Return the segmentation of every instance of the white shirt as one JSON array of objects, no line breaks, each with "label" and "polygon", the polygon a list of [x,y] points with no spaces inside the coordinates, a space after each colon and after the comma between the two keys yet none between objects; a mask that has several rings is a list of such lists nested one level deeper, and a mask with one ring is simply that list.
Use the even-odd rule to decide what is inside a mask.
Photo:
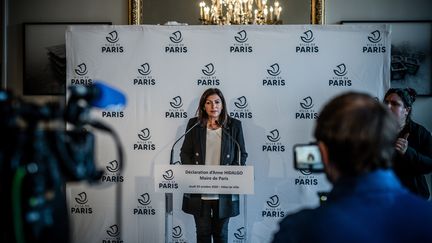
[{"label": "white shirt", "polygon": [[[214,130],[207,128],[205,158],[205,165],[220,165],[221,146],[222,134],[222,128],[219,128]],[[218,200],[219,198],[218,194],[202,194],[202,195],[201,199],[206,200]]]}]

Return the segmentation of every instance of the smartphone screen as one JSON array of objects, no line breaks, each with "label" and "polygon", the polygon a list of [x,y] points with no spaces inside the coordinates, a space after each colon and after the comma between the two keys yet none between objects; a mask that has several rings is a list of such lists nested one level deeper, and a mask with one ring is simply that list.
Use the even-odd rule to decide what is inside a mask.
[{"label": "smartphone screen", "polygon": [[317,144],[297,144],[293,146],[294,156],[294,165],[295,169],[301,170],[306,169],[311,170],[309,171],[319,172],[323,171],[324,167],[322,160],[321,154],[319,148]]}]

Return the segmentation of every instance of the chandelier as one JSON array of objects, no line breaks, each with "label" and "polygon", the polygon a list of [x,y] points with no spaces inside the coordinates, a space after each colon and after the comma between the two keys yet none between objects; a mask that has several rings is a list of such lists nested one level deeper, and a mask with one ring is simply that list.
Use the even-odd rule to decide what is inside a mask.
[{"label": "chandelier", "polygon": [[277,0],[275,0],[273,6],[267,4],[267,0],[211,0],[211,5],[206,5],[205,1],[199,2],[200,12],[200,20],[203,25],[234,25],[255,24],[259,25],[270,24],[281,24],[280,15],[282,8]]}]

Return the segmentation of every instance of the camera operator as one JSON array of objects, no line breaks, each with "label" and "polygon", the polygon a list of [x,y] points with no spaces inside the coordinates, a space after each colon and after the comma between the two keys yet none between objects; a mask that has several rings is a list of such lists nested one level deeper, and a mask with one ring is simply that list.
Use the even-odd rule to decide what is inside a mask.
[{"label": "camera operator", "polygon": [[321,152],[326,175],[333,185],[333,190],[329,193],[327,201],[315,209],[305,209],[293,214],[289,215],[280,222],[280,229],[274,236],[273,243],[284,242],[432,242],[432,235],[429,230],[432,223],[432,205],[419,197],[413,194],[403,187],[393,172],[391,163],[394,150],[394,144],[398,131],[398,125],[395,119],[384,106],[367,94],[351,92],[338,96],[325,105],[318,118],[314,134]]}]

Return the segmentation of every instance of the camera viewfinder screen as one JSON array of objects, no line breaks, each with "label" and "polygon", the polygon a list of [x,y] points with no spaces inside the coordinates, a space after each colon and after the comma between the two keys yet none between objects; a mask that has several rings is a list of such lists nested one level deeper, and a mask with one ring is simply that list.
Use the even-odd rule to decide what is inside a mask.
[{"label": "camera viewfinder screen", "polygon": [[295,166],[296,169],[307,169],[315,171],[322,171],[323,169],[323,165],[320,151],[318,146],[309,144],[310,145],[296,145],[294,146]]}]

